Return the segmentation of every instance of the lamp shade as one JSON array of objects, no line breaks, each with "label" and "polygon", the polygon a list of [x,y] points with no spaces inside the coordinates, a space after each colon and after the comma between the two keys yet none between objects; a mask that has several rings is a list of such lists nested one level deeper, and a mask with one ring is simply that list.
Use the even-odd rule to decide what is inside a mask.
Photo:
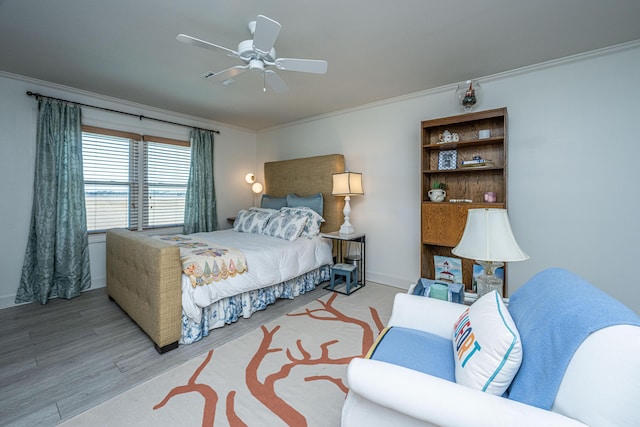
[{"label": "lamp shade", "polygon": [[362,177],[362,173],[347,172],[342,173],[337,173],[333,174],[333,184],[332,195],[340,196],[363,195]]},{"label": "lamp shade", "polygon": [[460,257],[484,261],[498,261],[502,262],[513,261],[522,261],[530,258],[518,245],[512,232],[506,209],[469,209],[466,225],[461,239],[457,246],[452,249],[452,253]]}]

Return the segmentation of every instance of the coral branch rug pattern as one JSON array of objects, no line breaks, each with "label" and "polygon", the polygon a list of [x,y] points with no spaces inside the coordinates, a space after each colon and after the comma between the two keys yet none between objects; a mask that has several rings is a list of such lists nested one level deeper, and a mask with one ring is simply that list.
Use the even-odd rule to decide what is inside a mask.
[{"label": "coral branch rug pattern", "polygon": [[265,325],[231,342],[193,359],[66,422],[65,426],[101,425],[237,427],[244,426],[339,426],[342,405],[348,389],[345,381],[347,364],[354,358],[364,355],[389,318],[394,295],[402,290],[373,284],[350,296],[333,293],[320,298],[302,308]]}]

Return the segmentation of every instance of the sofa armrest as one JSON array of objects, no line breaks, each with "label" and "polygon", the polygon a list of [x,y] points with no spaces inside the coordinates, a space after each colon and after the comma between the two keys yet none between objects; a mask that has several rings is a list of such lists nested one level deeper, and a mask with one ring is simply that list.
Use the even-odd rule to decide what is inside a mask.
[{"label": "sofa armrest", "polygon": [[446,338],[451,339],[452,335],[453,325],[458,318],[467,307],[464,305],[421,296],[400,293],[395,296],[393,305],[392,314],[387,326],[397,326],[424,331]]},{"label": "sofa armrest", "polygon": [[355,359],[350,362],[347,372],[347,380],[350,391],[378,405],[435,425],[487,427],[538,426],[578,427],[586,425],[576,420],[552,412],[479,391],[413,370],[383,362],[367,359]]}]

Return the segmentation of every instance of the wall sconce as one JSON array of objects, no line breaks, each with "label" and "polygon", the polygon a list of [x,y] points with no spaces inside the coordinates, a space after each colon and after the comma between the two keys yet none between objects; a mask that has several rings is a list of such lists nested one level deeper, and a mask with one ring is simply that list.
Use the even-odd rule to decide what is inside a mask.
[{"label": "wall sconce", "polygon": [[263,191],[263,186],[261,183],[257,182],[253,183],[251,188],[254,194],[255,193],[257,195]]},{"label": "wall sconce", "polygon": [[263,185],[260,183],[256,181],[256,177],[254,173],[248,173],[245,175],[245,179],[246,183],[251,184],[251,189],[253,193],[253,204],[255,207],[255,197],[263,191]]}]

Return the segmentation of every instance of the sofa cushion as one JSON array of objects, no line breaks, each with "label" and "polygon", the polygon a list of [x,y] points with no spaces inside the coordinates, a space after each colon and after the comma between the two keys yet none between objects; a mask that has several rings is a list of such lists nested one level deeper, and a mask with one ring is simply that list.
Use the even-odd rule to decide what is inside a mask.
[{"label": "sofa cushion", "polygon": [[366,358],[385,362],[401,366],[454,382],[455,378],[453,356],[450,340],[424,331],[395,326],[385,328],[367,354]]},{"label": "sofa cushion", "polygon": [[510,384],[518,370],[522,360],[522,347],[518,331],[499,293],[493,291],[484,295],[462,313],[453,328],[453,346],[455,365],[455,379],[457,383],[496,395],[502,395]]}]

